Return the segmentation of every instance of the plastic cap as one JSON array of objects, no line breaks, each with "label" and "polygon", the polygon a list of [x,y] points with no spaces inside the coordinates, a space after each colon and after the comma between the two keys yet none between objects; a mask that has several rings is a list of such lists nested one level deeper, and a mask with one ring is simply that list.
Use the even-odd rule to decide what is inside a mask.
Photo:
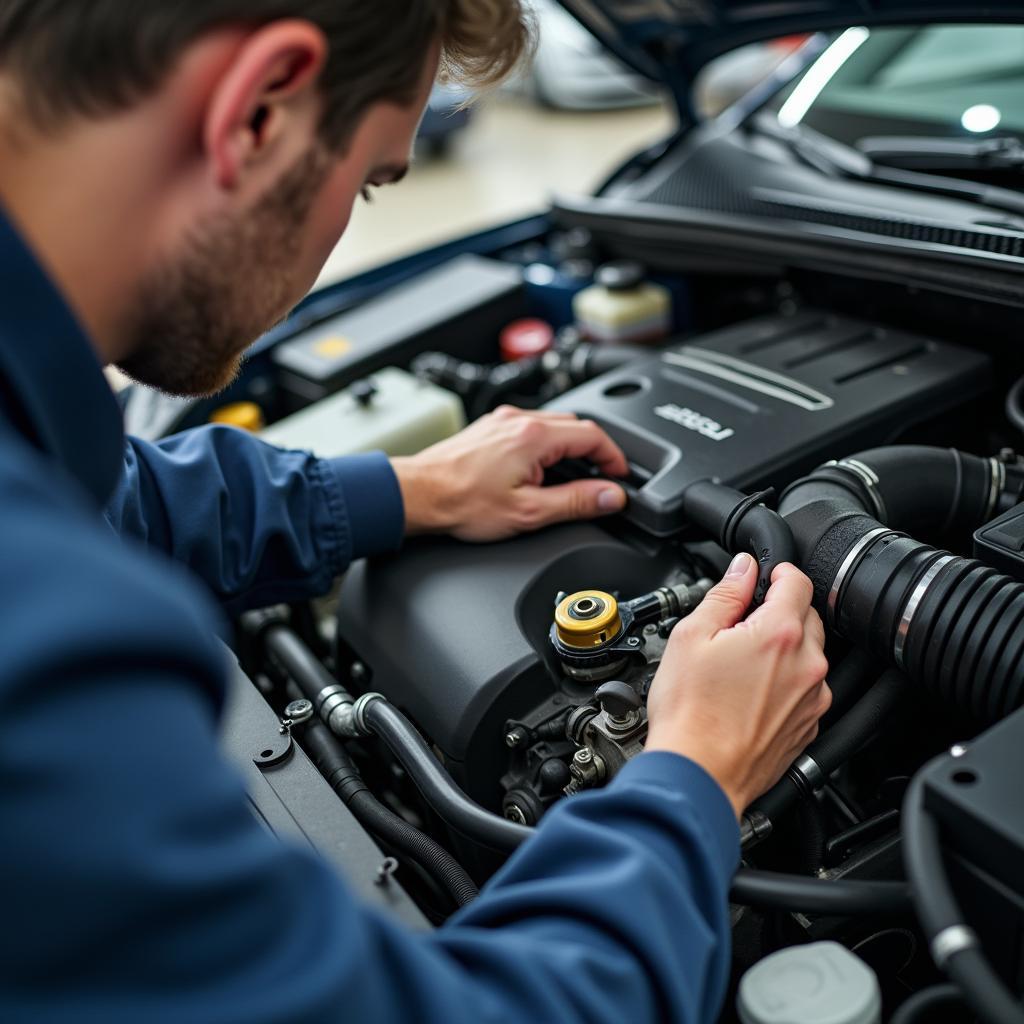
[{"label": "plastic cap", "polygon": [[763,959],[744,974],[739,987],[737,1006],[742,1024],[879,1024],[881,1017],[881,999],[879,985],[875,974],[862,960],[838,943],[825,941],[784,949]]},{"label": "plastic cap", "polygon": [[503,360],[509,362],[540,355],[552,348],[554,341],[554,331],[550,324],[540,319],[522,319],[510,323],[500,334],[500,349]]},{"label": "plastic cap", "polygon": [[213,412],[210,417],[211,422],[229,425],[252,432],[260,431],[266,423],[261,409],[255,402],[239,402],[220,407]]},{"label": "plastic cap", "polygon": [[645,270],[638,262],[624,260],[607,263],[603,265],[597,270],[596,279],[598,284],[612,291],[632,290],[640,286],[645,281]]}]

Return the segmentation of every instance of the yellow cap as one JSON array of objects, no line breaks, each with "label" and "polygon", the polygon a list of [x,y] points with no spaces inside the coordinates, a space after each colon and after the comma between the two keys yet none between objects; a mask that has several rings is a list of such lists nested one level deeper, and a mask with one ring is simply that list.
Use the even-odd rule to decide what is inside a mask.
[{"label": "yellow cap", "polygon": [[209,418],[211,422],[231,425],[247,431],[254,432],[261,430],[265,424],[262,409],[254,402],[238,402],[221,407],[214,411]]},{"label": "yellow cap", "polygon": [[603,645],[618,636],[622,627],[617,602],[613,596],[605,592],[594,590],[575,592],[566,598],[556,607],[555,618],[556,632],[561,642],[570,647],[581,649],[589,649]]}]

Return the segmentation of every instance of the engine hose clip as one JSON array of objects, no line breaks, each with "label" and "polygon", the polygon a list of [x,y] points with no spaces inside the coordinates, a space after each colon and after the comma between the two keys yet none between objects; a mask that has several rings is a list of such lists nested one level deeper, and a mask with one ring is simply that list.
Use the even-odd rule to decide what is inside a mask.
[{"label": "engine hose clip", "polygon": [[940,969],[944,969],[953,956],[967,949],[973,948],[979,945],[978,937],[972,929],[962,924],[954,924],[943,929],[932,938],[929,945],[930,952],[935,963]]},{"label": "engine hose clip", "polygon": [[891,530],[886,527],[879,527],[871,530],[859,539],[849,550],[841,563],[830,588],[827,599],[827,615],[830,626],[835,627],[836,623],[837,607],[842,587],[848,576],[866,550],[875,540],[884,535],[889,534],[900,536],[899,532]]},{"label": "engine hose clip", "polygon": [[904,654],[909,631],[916,612],[930,587],[942,569],[954,560],[955,556],[946,554],[936,559],[921,577],[906,603],[895,635],[893,655],[897,668],[905,669]]}]

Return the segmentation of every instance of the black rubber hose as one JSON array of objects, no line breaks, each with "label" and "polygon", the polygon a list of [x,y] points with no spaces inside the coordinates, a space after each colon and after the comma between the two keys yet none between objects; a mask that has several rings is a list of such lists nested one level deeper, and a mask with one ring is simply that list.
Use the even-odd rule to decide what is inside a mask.
[{"label": "black rubber hose", "polygon": [[815,797],[809,796],[798,804],[799,825],[798,840],[798,865],[802,871],[810,875],[816,874],[823,864],[826,837],[822,809]]},{"label": "black rubber hose", "polygon": [[779,563],[796,561],[796,549],[790,528],[780,515],[759,503],[759,496],[748,496],[737,490],[710,480],[702,480],[691,485],[683,492],[682,509],[687,519],[712,534],[726,551],[732,554],[748,552],[758,561],[759,570],[753,605],[758,606],[763,602],[770,586],[772,573]]},{"label": "black rubber hose", "polygon": [[[904,799],[902,821],[903,856],[914,906],[929,944],[948,929],[967,927],[948,880],[941,852],[938,826],[924,805],[924,770],[912,779]],[[973,943],[953,952],[939,965],[961,989],[968,1004],[985,1024],[1024,1024],[1024,1008],[1007,988],[988,962],[979,946]]]},{"label": "black rubber hose", "polygon": [[910,678],[932,688],[940,698],[981,724],[993,723],[1024,703],[1024,675],[1016,669],[1024,650],[1024,586],[976,561],[952,556],[897,532],[915,524],[941,533],[953,527],[977,526],[1020,497],[1020,468],[948,450],[909,446],[872,451],[822,468],[788,489],[779,506],[794,534],[800,563],[815,585],[815,605],[832,628],[885,663],[904,669]]},{"label": "black rubber hose", "polygon": [[[501,852],[510,853],[534,833],[532,828],[508,821],[480,807],[462,792],[434,756],[429,747],[406,717],[382,699],[375,699],[365,706],[364,721],[388,746],[416,782],[428,803],[442,818],[467,837]],[[734,876],[730,897],[735,903],[779,909],[854,916],[863,914],[899,912],[909,905],[909,896],[903,883],[822,879],[742,868]],[[311,675],[293,677],[307,697],[314,699],[323,675],[334,686],[334,679],[306,648],[306,657],[280,657],[299,654],[306,645],[285,626],[276,623],[264,632],[269,646],[272,635],[277,653],[287,668],[315,669]]]},{"label": "black rubber hose", "polygon": [[911,909],[909,888],[904,882],[809,878],[805,876],[741,868],[734,877],[729,898],[734,903],[782,910],[841,916],[855,916],[904,913]]},{"label": "black rubber hose", "polygon": [[302,730],[300,742],[325,777],[357,819],[369,832],[398,853],[419,864],[452,899],[457,907],[465,906],[478,896],[478,889],[468,874],[454,858],[435,841],[380,803],[367,787],[354,763],[342,746],[324,725],[311,720]]},{"label": "black rubber hose", "polygon": [[395,707],[383,699],[375,699],[366,704],[362,714],[366,728],[381,739],[411,777],[427,804],[456,831],[481,845],[497,851],[510,852],[532,834],[532,829],[505,819],[482,808],[464,793],[440,764],[428,745],[409,720]]},{"label": "black rubber hose", "polygon": [[894,529],[938,537],[953,529],[974,529],[995,514],[1016,503],[1020,492],[1019,471],[992,460],[951,449],[907,445],[884,447],[865,451],[823,466],[788,487],[779,502],[779,513],[788,519],[801,506],[823,502],[832,507],[833,515],[851,512],[865,513]]},{"label": "black rubber hose", "polygon": [[832,703],[829,710],[821,720],[820,725],[823,730],[831,727],[840,719],[865,692],[871,682],[880,676],[881,668],[869,653],[860,648],[852,648],[843,658],[830,667],[827,681],[832,694]]},{"label": "black rubber hose", "polygon": [[[804,755],[812,759],[826,778],[876,735],[907,690],[907,679],[900,671],[890,669],[883,674],[842,719],[816,739],[807,749]],[[778,783],[752,804],[748,813],[761,813],[774,822],[801,797],[810,798],[811,782],[793,766]]]},{"label": "black rubber hose", "polygon": [[931,1012],[946,1004],[963,1002],[962,992],[953,984],[940,984],[931,986],[912,995],[904,1001],[890,1019],[889,1024],[930,1024],[935,1019]]}]

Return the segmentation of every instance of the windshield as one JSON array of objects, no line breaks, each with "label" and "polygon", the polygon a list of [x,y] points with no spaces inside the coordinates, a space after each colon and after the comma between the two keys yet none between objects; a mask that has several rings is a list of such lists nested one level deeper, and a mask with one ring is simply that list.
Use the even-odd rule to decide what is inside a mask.
[{"label": "windshield", "polygon": [[854,27],[839,35],[798,80],[775,98],[771,105],[783,127],[807,126],[851,146],[868,136],[923,136],[970,139],[1024,135],[1024,25],[940,25],[927,27],[870,29]]}]

